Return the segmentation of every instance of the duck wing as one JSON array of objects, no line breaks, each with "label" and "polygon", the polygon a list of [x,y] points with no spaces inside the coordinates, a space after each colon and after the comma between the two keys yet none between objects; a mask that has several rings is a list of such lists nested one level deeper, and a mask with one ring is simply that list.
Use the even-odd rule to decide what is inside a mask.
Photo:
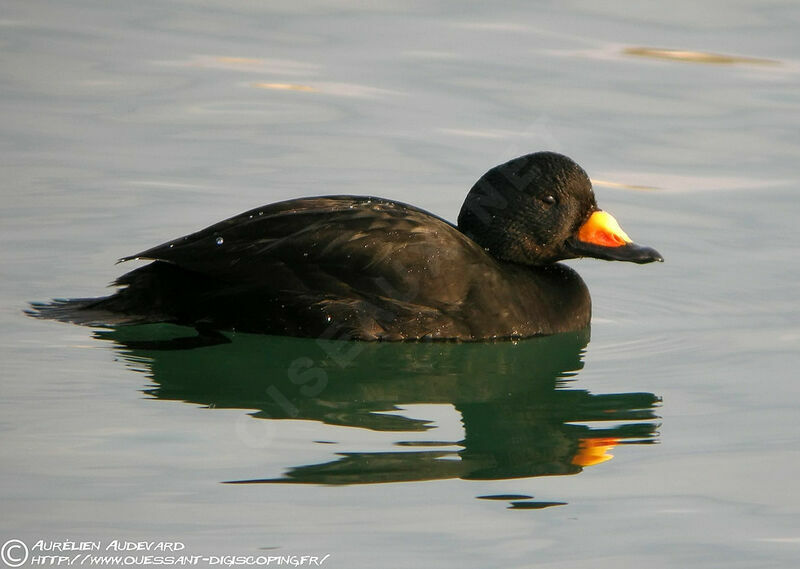
[{"label": "duck wing", "polygon": [[174,290],[168,297],[178,299],[180,320],[193,320],[251,331],[312,335],[329,332],[332,326],[341,325],[343,337],[402,339],[429,335],[452,337],[471,335],[456,315],[474,283],[458,276],[468,265],[473,276],[492,272],[494,262],[481,248],[446,221],[413,206],[383,199],[349,196],[334,196],[286,201],[251,210],[196,232],[120,260],[149,259],[157,262],[125,274],[116,283],[132,295],[148,268],[166,263],[182,271],[181,287],[195,279],[202,298],[197,299],[197,290],[188,292],[185,301]]}]

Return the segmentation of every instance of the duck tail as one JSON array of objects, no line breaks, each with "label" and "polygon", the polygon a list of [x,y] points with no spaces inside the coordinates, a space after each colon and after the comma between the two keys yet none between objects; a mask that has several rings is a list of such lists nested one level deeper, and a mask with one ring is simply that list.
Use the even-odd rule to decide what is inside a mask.
[{"label": "duck tail", "polygon": [[113,295],[93,298],[55,299],[49,302],[33,302],[25,312],[32,317],[90,326],[113,327],[120,325],[176,321],[181,306],[194,301],[196,296],[190,296],[192,291],[203,287],[207,280],[202,276],[165,262],[157,261],[135,269],[121,276],[110,284],[120,288]]},{"label": "duck tail", "polygon": [[54,299],[50,302],[31,302],[29,308],[23,311],[31,317],[90,326],[108,327],[123,324],[131,324],[137,322],[139,318],[110,310],[108,304],[116,295],[106,297],[66,299]]}]

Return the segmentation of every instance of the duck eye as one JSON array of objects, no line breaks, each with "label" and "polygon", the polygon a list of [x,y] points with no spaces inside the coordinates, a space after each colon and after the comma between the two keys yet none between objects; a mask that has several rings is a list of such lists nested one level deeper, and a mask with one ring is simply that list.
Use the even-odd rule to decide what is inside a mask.
[{"label": "duck eye", "polygon": [[542,202],[548,205],[552,205],[556,203],[556,199],[553,195],[547,194],[549,195],[546,195],[541,198]]}]

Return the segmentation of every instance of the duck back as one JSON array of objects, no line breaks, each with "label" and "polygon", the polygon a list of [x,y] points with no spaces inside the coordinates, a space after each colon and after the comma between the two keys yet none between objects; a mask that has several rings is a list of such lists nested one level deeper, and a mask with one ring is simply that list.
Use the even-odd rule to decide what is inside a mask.
[{"label": "duck back", "polygon": [[120,277],[114,284],[122,288],[114,295],[99,299],[79,299],[34,306],[38,316],[98,325],[164,322],[226,330],[297,336],[369,340],[480,340],[541,335],[580,329],[590,321],[591,305],[587,288],[576,272],[561,264],[533,267],[497,260],[447,221],[410,205],[377,198],[349,196],[330,196],[286,201],[251,210],[201,230],[121,260],[144,259],[153,261]]}]

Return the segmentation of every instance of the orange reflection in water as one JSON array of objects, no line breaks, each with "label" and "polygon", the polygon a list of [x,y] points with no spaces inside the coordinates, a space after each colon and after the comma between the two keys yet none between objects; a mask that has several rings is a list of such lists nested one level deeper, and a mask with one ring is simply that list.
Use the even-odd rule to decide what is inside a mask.
[{"label": "orange reflection in water", "polygon": [[658,190],[659,188],[654,186],[629,184],[623,183],[604,180],[600,180],[592,178],[591,181],[593,186],[601,186],[614,188],[634,190],[641,191],[649,191]]},{"label": "orange reflection in water", "polygon": [[727,55],[708,52],[659,48],[639,47],[629,47],[622,50],[624,54],[629,55],[659,59],[695,63],[729,65],[734,64],[773,65],[779,64],[778,61],[760,58]]},{"label": "orange reflection in water", "polygon": [[578,451],[572,459],[572,464],[581,467],[591,466],[605,462],[612,459],[614,455],[607,453],[618,444],[620,439],[616,438],[584,438],[579,441]]},{"label": "orange reflection in water", "polygon": [[278,83],[258,82],[253,84],[254,87],[262,89],[285,90],[309,92],[315,92],[318,90],[313,87],[308,85],[284,83]]}]

